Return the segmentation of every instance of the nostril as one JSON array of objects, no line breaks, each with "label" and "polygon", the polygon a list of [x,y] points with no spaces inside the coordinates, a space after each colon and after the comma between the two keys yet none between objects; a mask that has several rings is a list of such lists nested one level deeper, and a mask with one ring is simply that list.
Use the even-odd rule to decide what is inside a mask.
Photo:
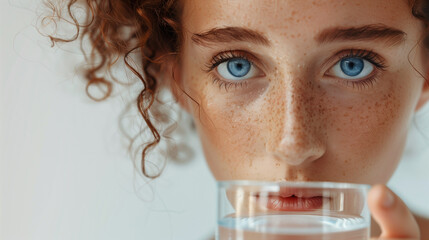
[{"label": "nostril", "polygon": [[310,156],[302,156],[283,154],[285,153],[274,152],[273,154],[274,158],[281,161],[285,161],[288,165],[295,166],[303,165],[308,164],[315,161],[319,159],[324,155],[323,153],[319,154],[315,154],[315,153]]},{"label": "nostril", "polygon": [[308,162],[312,162],[321,158],[323,156],[321,156],[314,155],[309,157],[304,161]]}]

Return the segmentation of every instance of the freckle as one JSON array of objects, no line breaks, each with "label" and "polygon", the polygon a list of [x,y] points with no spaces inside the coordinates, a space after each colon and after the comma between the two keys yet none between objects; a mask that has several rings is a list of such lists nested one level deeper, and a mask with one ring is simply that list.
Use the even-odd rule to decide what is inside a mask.
[{"label": "freckle", "polygon": [[340,131],[341,131],[341,128],[338,128],[335,130]]},{"label": "freckle", "polygon": [[342,174],[344,176],[346,176],[345,171],[343,171]]}]

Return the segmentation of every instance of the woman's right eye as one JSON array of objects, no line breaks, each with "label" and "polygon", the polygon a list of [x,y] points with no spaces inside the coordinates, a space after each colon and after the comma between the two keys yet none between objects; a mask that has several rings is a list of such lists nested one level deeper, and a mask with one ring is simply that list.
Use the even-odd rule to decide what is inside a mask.
[{"label": "woman's right eye", "polygon": [[228,80],[243,80],[248,79],[254,77],[258,75],[258,70],[250,61],[243,58],[232,58],[230,59],[225,61],[219,64],[216,69],[218,73],[223,79]]}]

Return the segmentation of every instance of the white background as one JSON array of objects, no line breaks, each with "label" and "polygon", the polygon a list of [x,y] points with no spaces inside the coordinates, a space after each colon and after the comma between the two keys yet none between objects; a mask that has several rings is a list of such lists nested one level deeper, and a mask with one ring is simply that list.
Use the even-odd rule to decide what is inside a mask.
[{"label": "white background", "polygon": [[[193,134],[185,140],[195,147],[195,160],[182,164],[169,163],[160,178],[147,184],[133,167],[132,160],[126,149],[127,145],[118,127],[120,114],[128,101],[123,93],[98,104],[86,97],[83,84],[75,67],[82,57],[76,46],[63,45],[62,49],[49,47],[49,41],[38,34],[34,27],[37,17],[38,1],[27,0],[11,1],[1,0],[0,7],[1,26],[0,31],[0,191],[0,239],[10,240],[99,239],[207,239],[215,228],[215,183],[205,163],[198,140]],[[427,202],[429,198],[429,147],[422,136],[412,125],[403,160],[388,185],[407,202],[410,208],[429,217]],[[429,112],[427,104],[416,119],[420,130],[429,136]]]}]

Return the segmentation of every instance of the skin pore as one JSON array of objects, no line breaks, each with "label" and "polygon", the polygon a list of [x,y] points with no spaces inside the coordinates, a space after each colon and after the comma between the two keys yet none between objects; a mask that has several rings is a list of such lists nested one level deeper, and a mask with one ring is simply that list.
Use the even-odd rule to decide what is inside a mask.
[{"label": "skin pore", "polygon": [[[423,33],[423,23],[412,15],[408,1],[372,0],[349,1],[345,0],[288,1],[264,0],[235,1],[227,0],[200,1],[196,0],[185,0],[182,17],[183,39],[179,62],[173,65],[174,78],[171,82],[172,91],[183,108],[193,117],[208,165],[216,180],[312,181],[325,181],[373,184],[386,184],[400,161],[408,129],[414,112],[426,102],[429,94],[423,78],[415,69],[424,74],[427,69],[423,47],[418,43]],[[360,59],[365,69],[355,77],[346,76],[339,65],[346,58]],[[228,63],[235,60],[250,64],[251,71],[239,80],[233,80],[228,72]]]}]

